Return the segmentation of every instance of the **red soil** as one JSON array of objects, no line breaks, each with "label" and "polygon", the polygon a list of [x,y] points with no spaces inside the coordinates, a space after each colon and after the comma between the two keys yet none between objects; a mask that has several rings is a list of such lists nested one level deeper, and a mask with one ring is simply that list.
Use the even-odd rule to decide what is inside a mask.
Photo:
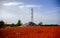
[{"label": "red soil", "polygon": [[8,29],[10,28],[6,29],[0,29],[0,38],[60,38],[60,26],[38,26],[34,27],[22,27],[12,28]]}]

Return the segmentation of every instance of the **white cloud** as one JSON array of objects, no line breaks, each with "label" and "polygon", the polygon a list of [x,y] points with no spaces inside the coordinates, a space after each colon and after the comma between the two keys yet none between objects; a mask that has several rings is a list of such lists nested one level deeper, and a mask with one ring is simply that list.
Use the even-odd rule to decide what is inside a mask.
[{"label": "white cloud", "polygon": [[6,2],[1,5],[6,6],[16,6],[20,8],[27,8],[31,7],[34,8],[38,7],[42,7],[42,5],[28,5],[22,2]]},{"label": "white cloud", "polygon": [[17,6],[20,8],[25,8],[25,6]]},{"label": "white cloud", "polygon": [[35,8],[42,7],[42,5],[23,5],[19,6],[19,8]]},{"label": "white cloud", "polygon": [[42,6],[36,5],[26,5],[26,7],[40,7]]},{"label": "white cloud", "polygon": [[6,2],[8,3],[3,3],[3,6],[13,6],[25,4],[21,2]]}]

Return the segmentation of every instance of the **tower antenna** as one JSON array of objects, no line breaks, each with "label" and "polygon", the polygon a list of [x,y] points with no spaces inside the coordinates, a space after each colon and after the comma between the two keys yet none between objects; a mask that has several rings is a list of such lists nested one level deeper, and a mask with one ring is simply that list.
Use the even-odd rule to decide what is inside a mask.
[{"label": "tower antenna", "polygon": [[31,8],[31,22],[33,22],[33,8]]}]

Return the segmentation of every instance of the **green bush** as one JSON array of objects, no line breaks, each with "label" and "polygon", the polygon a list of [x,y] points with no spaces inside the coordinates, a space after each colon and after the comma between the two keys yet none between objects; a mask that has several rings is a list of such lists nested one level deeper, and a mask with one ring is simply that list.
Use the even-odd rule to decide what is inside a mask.
[{"label": "green bush", "polygon": [[40,26],[44,24],[41,22],[37,24]]},{"label": "green bush", "polygon": [[12,23],[11,27],[14,27],[15,25],[16,24]]},{"label": "green bush", "polygon": [[22,24],[20,20],[19,19],[16,25],[17,26],[21,26]]},{"label": "green bush", "polygon": [[0,21],[0,27],[4,27],[4,21]]}]

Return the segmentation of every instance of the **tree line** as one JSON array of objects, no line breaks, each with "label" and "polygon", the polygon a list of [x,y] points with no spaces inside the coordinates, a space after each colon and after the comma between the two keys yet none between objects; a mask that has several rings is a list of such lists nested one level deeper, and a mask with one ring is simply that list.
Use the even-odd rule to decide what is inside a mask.
[{"label": "tree line", "polygon": [[[22,25],[21,20],[17,20],[19,21],[15,24],[13,23],[12,22],[11,27],[16,26],[22,26],[23,24]],[[0,27],[4,27],[5,23],[2,19],[0,22]],[[39,23],[37,24],[39,25],[43,25],[43,23],[41,22]]]},{"label": "tree line", "polygon": [[[16,24],[12,23],[11,26],[12,27],[22,26],[23,24],[22,25],[21,20],[18,20],[18,22]],[[40,22],[36,25],[39,26],[58,26],[57,24],[53,25],[55,24],[46,25],[43,25],[43,22]],[[0,28],[5,26],[5,23],[2,19],[0,22]]]}]

